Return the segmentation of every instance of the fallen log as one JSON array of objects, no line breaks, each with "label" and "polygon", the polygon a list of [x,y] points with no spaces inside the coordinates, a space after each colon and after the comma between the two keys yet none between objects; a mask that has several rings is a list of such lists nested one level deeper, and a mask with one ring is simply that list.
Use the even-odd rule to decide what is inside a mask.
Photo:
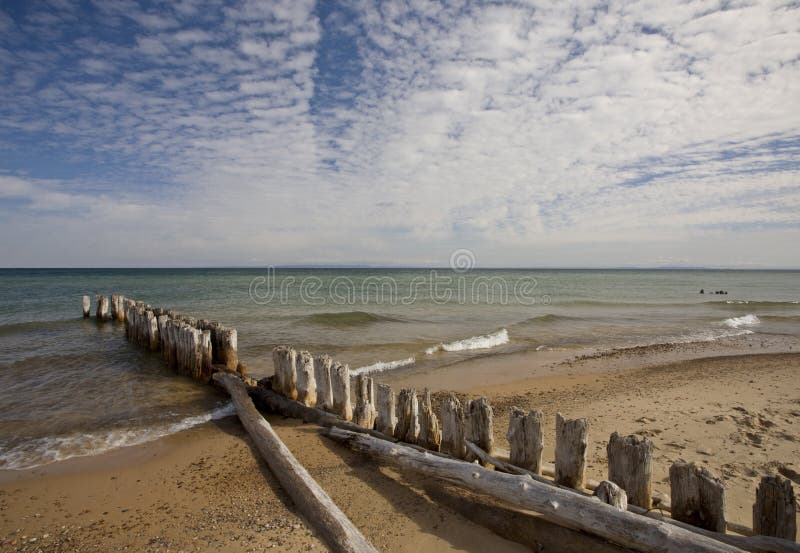
[{"label": "fallen log", "polygon": [[614,543],[639,551],[687,553],[700,552],[738,552],[744,550],[670,524],[617,509],[598,500],[541,483],[532,479],[489,470],[479,466],[420,452],[400,444],[395,444],[366,435],[335,428],[323,430],[324,435],[353,449],[411,472],[458,484],[474,492],[486,494],[516,507],[537,512],[551,522],[599,536]]},{"label": "fallen log", "polygon": [[333,551],[346,552],[378,552],[376,550],[293,456],[268,423],[258,412],[249,397],[244,384],[238,377],[218,371],[214,376],[214,381],[226,389],[233,401],[239,418],[271,470],[307,521],[314,525],[328,545]]}]

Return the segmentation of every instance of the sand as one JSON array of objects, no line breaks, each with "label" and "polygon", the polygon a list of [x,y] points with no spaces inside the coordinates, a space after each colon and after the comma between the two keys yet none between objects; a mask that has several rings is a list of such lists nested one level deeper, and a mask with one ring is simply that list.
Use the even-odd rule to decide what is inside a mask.
[{"label": "sand", "polygon": [[[515,379],[509,364],[525,367],[525,357],[502,361],[509,378],[486,379],[498,363],[476,361],[467,371],[477,377],[459,383],[460,394],[489,396],[495,409],[495,435],[500,447],[506,447],[504,435],[511,406],[542,409],[546,414],[544,459],[553,461],[554,413],[590,418],[589,476],[601,480],[605,475],[605,445],[611,432],[648,434],[655,442],[655,488],[668,492],[668,464],[679,459],[699,462],[724,479],[727,487],[727,517],[750,526],[750,510],[759,476],[780,471],[800,485],[800,353],[735,355],[664,362],[657,352],[625,352],[610,355],[554,360],[548,371],[518,371]],[[98,456],[75,459],[32,470],[0,472],[0,551],[259,551],[271,548],[280,551],[323,551],[325,547],[293,511],[291,503],[255,453],[236,418],[229,418],[204,425],[158,441]],[[418,482],[410,481],[320,437],[315,426],[273,416],[267,417],[288,447],[378,549],[388,551],[525,551],[529,549],[505,540],[431,500]],[[422,375],[411,375],[417,386],[433,384]]]}]

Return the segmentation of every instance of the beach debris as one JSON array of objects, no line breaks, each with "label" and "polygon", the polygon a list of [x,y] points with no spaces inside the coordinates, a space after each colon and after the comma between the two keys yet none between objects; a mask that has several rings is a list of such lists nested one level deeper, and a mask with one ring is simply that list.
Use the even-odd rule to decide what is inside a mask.
[{"label": "beach debris", "polygon": [[613,432],[607,445],[608,467],[608,479],[621,487],[627,494],[627,501],[632,504],[647,509],[652,508],[652,458],[654,447],[653,442],[646,437],[631,435],[623,437],[619,433]]},{"label": "beach debris", "polygon": [[506,435],[510,448],[510,460],[512,464],[531,471],[535,474],[541,474],[543,442],[542,424],[543,412],[534,410],[527,413],[516,407],[512,407],[509,422],[509,427]]},{"label": "beach debris", "polygon": [[756,501],[753,507],[753,529],[756,535],[772,536],[792,541],[796,541],[796,514],[797,506],[794,491],[790,480],[777,476],[763,476],[756,490]]},{"label": "beach debris", "polygon": [[555,479],[558,484],[577,489],[582,489],[585,482],[585,473],[587,458],[589,422],[586,418],[567,420],[560,413],[556,413]]},{"label": "beach debris", "polygon": [[693,463],[674,462],[669,469],[671,508],[671,515],[673,519],[716,532],[725,532],[726,527],[725,514],[725,488],[721,480],[710,473],[706,468],[698,466]]}]

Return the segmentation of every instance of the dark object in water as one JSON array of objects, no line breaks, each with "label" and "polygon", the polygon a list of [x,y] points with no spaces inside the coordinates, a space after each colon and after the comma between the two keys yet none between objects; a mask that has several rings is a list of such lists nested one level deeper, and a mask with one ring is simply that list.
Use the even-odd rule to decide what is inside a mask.
[{"label": "dark object in water", "polygon": [[702,294],[704,294],[704,289],[701,289],[699,293]]}]

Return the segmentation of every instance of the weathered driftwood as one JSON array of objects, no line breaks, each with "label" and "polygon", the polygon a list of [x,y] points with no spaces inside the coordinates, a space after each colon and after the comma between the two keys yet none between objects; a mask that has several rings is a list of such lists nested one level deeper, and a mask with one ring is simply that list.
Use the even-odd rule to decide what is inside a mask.
[{"label": "weathered driftwood", "polygon": [[577,489],[581,489],[584,485],[588,443],[588,419],[579,419],[567,420],[558,412],[556,418],[555,480],[559,484]]},{"label": "weathered driftwood", "polygon": [[756,490],[756,501],[753,506],[753,529],[756,534],[781,538],[792,541],[796,540],[796,504],[794,491],[790,480],[777,475],[775,476],[763,476]]},{"label": "weathered driftwood", "polygon": [[510,463],[529,470],[537,474],[541,474],[541,468],[543,444],[543,435],[541,427],[543,413],[539,411],[531,411],[527,413],[516,407],[512,407],[509,423],[509,428],[506,435],[510,446]]},{"label": "weathered driftwood", "polygon": [[[647,510],[632,504],[628,504],[627,508],[630,512],[658,520],[723,542],[753,553],[800,553],[800,545],[786,540],[773,537],[761,536],[752,537],[752,530],[749,534],[737,536],[719,533],[696,527],[684,522],[665,517],[653,510]],[[585,492],[564,486],[559,486],[554,482],[532,472],[510,464],[504,460],[489,455],[471,442],[467,442],[467,446],[477,457],[494,466],[497,471],[518,475],[525,475],[536,481],[552,486],[556,486],[575,494],[590,495]],[[601,487],[602,483],[587,479],[586,487],[595,491]],[[544,464],[543,474],[554,477],[554,467]]]},{"label": "weathered driftwood", "polygon": [[353,412],[350,395],[350,378],[348,365],[335,362],[331,369],[331,377],[332,399],[333,403],[332,412],[338,415],[345,420],[352,420]]},{"label": "weathered driftwood", "polygon": [[610,481],[601,481],[594,491],[594,496],[604,503],[608,504],[620,510],[624,511],[628,509],[628,498],[624,489],[623,489],[615,483]]},{"label": "weathered driftwood", "polygon": [[333,364],[332,358],[328,355],[319,355],[314,360],[314,368],[315,380],[317,388],[317,407],[330,411],[333,407],[333,400],[331,384],[331,368]]},{"label": "weathered driftwood", "polygon": [[377,417],[375,427],[380,432],[389,436],[394,436],[397,424],[395,395],[391,387],[385,384],[379,384],[377,388]]},{"label": "weathered driftwood", "polygon": [[479,466],[418,451],[404,445],[390,442],[336,428],[323,430],[324,434],[356,451],[365,453],[381,461],[395,465],[406,471],[458,484],[472,491],[489,495],[512,505],[540,513],[544,518],[557,524],[587,532],[638,551],[687,553],[704,552],[730,552],[743,550],[664,522],[618,510],[593,498],[544,484],[529,478],[489,470]]},{"label": "weathered driftwood", "polygon": [[243,383],[239,378],[225,373],[216,373],[214,379],[227,390],[233,401],[240,420],[273,473],[305,519],[315,527],[332,550],[344,552],[378,552],[374,548],[296,459],[267,422],[258,412],[250,399]]},{"label": "weathered driftwood", "polygon": [[725,532],[726,527],[725,516],[725,491],[723,483],[712,475],[706,468],[697,466],[693,463],[675,462],[669,469],[671,505],[671,515],[673,519],[685,522],[701,528],[717,532]]},{"label": "weathered driftwood", "polygon": [[652,506],[652,456],[654,447],[652,441],[645,437],[631,435],[623,437],[615,431],[610,437],[607,447],[608,469],[608,479],[621,487],[627,494],[628,502],[649,510]]},{"label": "weathered driftwood", "polygon": [[431,399],[430,390],[425,388],[419,411],[419,421],[420,430],[418,440],[419,445],[431,451],[440,451],[441,441],[441,432],[439,422],[433,410]]},{"label": "weathered driftwood", "polygon": [[310,353],[306,351],[300,351],[296,357],[297,391],[297,399],[306,406],[315,407],[317,402],[316,384],[314,372],[314,360]]},{"label": "weathered driftwood", "polygon": [[104,321],[108,319],[109,315],[109,306],[108,297],[104,295],[95,295],[96,307],[96,318],[100,321]]},{"label": "weathered driftwood", "polygon": [[463,460],[466,456],[466,450],[464,438],[465,434],[465,420],[464,411],[460,401],[454,395],[450,395],[442,401],[441,410],[441,430],[442,436],[441,447],[441,451]]},{"label": "weathered driftwood", "polygon": [[[465,439],[474,443],[489,454],[493,452],[494,445],[493,426],[493,412],[490,404],[487,398],[483,397],[468,402],[465,411]],[[475,459],[469,451],[467,451],[466,459],[470,461]]]},{"label": "weathered driftwood", "polygon": [[360,373],[356,378],[356,403],[353,412],[353,422],[364,428],[374,428],[377,412],[371,400],[372,379]]},{"label": "weathered driftwood", "polygon": [[82,309],[83,317],[87,319],[90,315],[91,311],[91,304],[89,296],[85,295],[82,298]]},{"label": "weathered driftwood", "polygon": [[419,436],[419,429],[418,400],[416,390],[412,388],[408,389],[403,388],[399,393],[397,400],[397,424],[395,433],[395,437],[400,440],[412,444],[416,444]]}]

